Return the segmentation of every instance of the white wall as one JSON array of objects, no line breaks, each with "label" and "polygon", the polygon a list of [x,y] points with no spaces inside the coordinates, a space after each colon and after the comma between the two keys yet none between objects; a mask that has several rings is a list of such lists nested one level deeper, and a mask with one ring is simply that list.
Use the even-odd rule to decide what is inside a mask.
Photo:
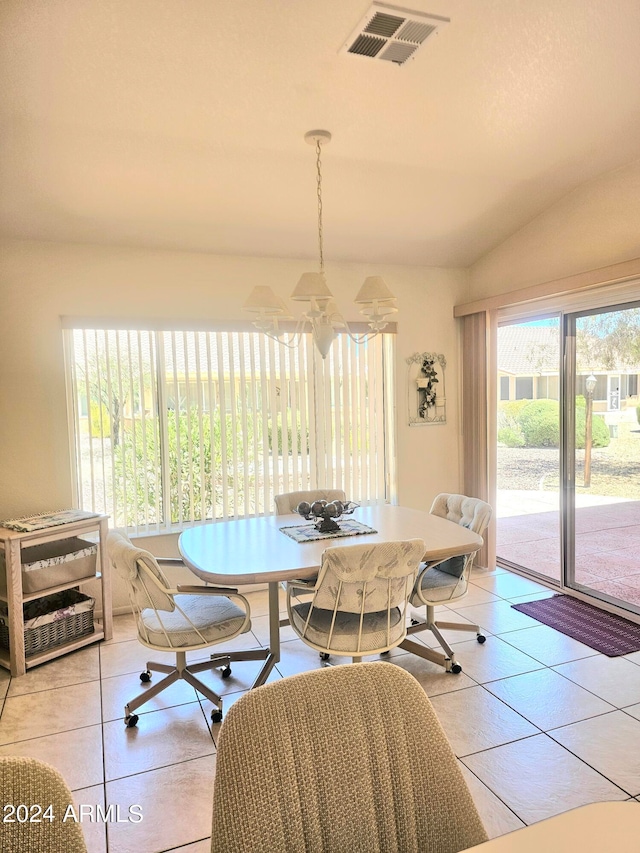
[{"label": "white wall", "polygon": [[605,174],[579,187],[540,215],[474,264],[469,271],[470,299],[476,299],[575,274],[640,257],[640,159]]},{"label": "white wall", "polygon": [[[243,319],[241,305],[254,284],[269,284],[286,299],[309,263],[302,261],[139,250],[98,246],[9,240],[1,245],[0,303],[3,317],[0,352],[0,519],[72,506],[72,494],[62,341],[60,315],[140,318]],[[395,266],[377,267],[344,264],[327,266],[328,281],[348,319],[359,318],[351,302],[365,275],[381,273],[399,301],[397,353],[398,480],[400,503],[415,507],[428,507],[438,491],[458,491],[458,343],[452,305],[468,298],[465,271]],[[443,352],[447,358],[447,424],[411,429],[407,427],[407,355],[425,350]],[[172,541],[161,540],[158,552],[168,556],[175,552]]]}]

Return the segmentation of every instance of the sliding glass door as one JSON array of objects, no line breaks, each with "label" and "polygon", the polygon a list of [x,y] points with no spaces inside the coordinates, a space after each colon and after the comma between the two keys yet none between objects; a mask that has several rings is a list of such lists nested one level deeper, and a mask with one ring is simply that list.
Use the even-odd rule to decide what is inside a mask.
[{"label": "sliding glass door", "polygon": [[566,586],[640,614],[640,410],[638,394],[638,376],[640,372],[640,307],[636,304],[568,315],[565,319],[567,339],[567,364],[570,369],[565,398],[573,413],[573,425],[568,421],[565,429],[567,444],[567,507]]},{"label": "sliding glass door", "polygon": [[640,372],[640,303],[636,303],[501,324],[498,329],[497,364],[497,509],[496,548],[498,563],[640,614],[640,400],[637,392]]},{"label": "sliding glass door", "polygon": [[498,328],[497,343],[498,388],[497,435],[497,464],[496,549],[498,561],[507,566],[525,569],[532,574],[559,584],[561,575],[560,506],[560,321],[557,316],[529,321],[504,324]]}]

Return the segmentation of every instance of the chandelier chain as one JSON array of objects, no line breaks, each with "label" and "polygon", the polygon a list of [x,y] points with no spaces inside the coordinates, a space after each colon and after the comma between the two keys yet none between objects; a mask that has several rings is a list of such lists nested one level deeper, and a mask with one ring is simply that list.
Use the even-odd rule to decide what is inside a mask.
[{"label": "chandelier chain", "polygon": [[318,221],[318,236],[320,273],[324,272],[323,237],[323,222],[322,215],[323,211],[322,202],[322,182],[321,159],[321,144],[319,140],[316,140],[316,154],[317,176]]},{"label": "chandelier chain", "polygon": [[288,348],[295,348],[301,345],[309,328],[318,351],[323,359],[327,357],[334,339],[344,333],[358,345],[379,335],[388,325],[387,315],[397,311],[395,298],[381,276],[367,276],[354,301],[362,314],[366,315],[368,330],[357,335],[335,305],[325,278],[324,261],[324,250],[321,147],[331,141],[331,133],[325,130],[311,130],[305,134],[305,141],[316,146],[316,177],[319,272],[304,272],[290,298],[299,301],[309,303],[309,307],[296,322],[292,339],[288,311],[279,297],[267,286],[255,286],[244,308],[259,315],[253,324],[269,338]]}]

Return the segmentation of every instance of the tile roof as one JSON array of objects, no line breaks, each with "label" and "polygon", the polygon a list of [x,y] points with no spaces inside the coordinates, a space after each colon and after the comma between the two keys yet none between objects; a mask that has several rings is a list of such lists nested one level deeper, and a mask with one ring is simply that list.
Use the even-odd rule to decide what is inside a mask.
[{"label": "tile roof", "polygon": [[543,373],[559,373],[559,331],[557,326],[534,326],[510,325],[499,328],[498,333],[497,362],[499,372],[520,375],[529,375]]}]

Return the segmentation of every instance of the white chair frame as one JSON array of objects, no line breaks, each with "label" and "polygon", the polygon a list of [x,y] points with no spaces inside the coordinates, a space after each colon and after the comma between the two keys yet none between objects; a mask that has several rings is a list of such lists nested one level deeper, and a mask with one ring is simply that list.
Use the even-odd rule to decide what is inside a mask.
[{"label": "white chair frame", "polygon": [[[129,602],[137,624],[138,640],[146,647],[160,652],[174,651],[176,656],[175,664],[168,664],[147,660],[145,669],[139,677],[144,684],[150,681],[152,672],[164,673],[166,677],[128,702],[124,710],[124,722],[129,727],[135,726],[139,720],[136,710],[179,679],[187,682],[216,706],[216,710],[212,713],[212,721],[216,723],[222,720],[223,701],[221,696],[195,676],[198,673],[222,667],[222,679],[231,676],[231,662],[264,660],[269,651],[261,648],[237,651],[221,651],[213,654],[205,661],[187,663],[186,656],[187,652],[208,649],[218,643],[206,639],[179,603],[179,595],[190,595],[222,597],[236,601],[245,612],[245,617],[237,630],[221,639],[221,643],[228,641],[250,629],[250,607],[247,599],[234,588],[194,585],[178,585],[174,588],[164,584],[142,559],[137,559],[136,563],[141,582],[139,586],[145,592],[147,608],[142,606],[135,596],[132,583],[128,584]],[[155,605],[151,593],[154,589],[160,595],[171,599],[176,611],[181,615],[187,628],[195,632],[200,639],[199,643],[175,646],[162,618],[162,611]],[[167,644],[161,645],[152,641],[142,618],[142,610],[153,609]],[[161,576],[164,577],[156,558],[148,554],[153,560]],[[169,560],[174,564],[181,561]]]},{"label": "white chair frame", "polygon": [[[454,630],[475,633],[478,643],[483,644],[486,639],[479,625],[467,622],[452,622],[435,619],[435,607],[463,598],[467,593],[471,571],[477,551],[466,555],[462,572],[457,581],[452,575],[452,582],[448,596],[435,600],[427,598],[429,592],[421,587],[423,577],[429,570],[437,567],[444,560],[424,563],[418,575],[411,597],[414,605],[417,599],[426,609],[424,621],[414,619],[407,633],[411,634],[425,630],[430,630],[445,653],[443,654],[409,639],[404,640],[401,647],[425,659],[440,665],[448,672],[459,675],[463,668],[456,659],[454,651],[442,634],[441,630]],[[491,518],[492,511],[490,505],[483,501],[461,495],[452,495],[444,493],[434,499],[430,512],[444,517],[441,512],[433,512],[440,507],[443,499],[448,500],[449,498],[470,500],[475,502],[478,519],[478,525],[469,527],[482,536]]]},{"label": "white chair frame", "polygon": [[[409,599],[415,580],[420,557],[426,551],[425,542],[416,539],[403,543],[397,542],[379,543],[370,547],[375,550],[385,546],[412,544],[417,553],[415,569],[403,576],[404,588],[402,595],[396,593],[395,598],[399,600],[399,605],[392,604],[392,581],[399,578],[380,576],[368,581],[355,577],[352,584],[339,580],[334,593],[333,607],[331,613],[331,625],[327,643],[320,645],[307,636],[315,606],[316,593],[322,588],[327,572],[326,554],[331,551],[350,551],[349,546],[339,546],[325,550],[318,577],[307,580],[296,580],[287,584],[287,608],[289,616],[288,622],[304,643],[317,650],[324,661],[328,661],[330,655],[350,656],[353,662],[361,662],[363,654],[369,655],[384,653],[401,644],[406,637]],[[387,615],[386,642],[378,646],[363,648],[363,629],[368,612],[365,608],[367,597],[367,586],[375,584],[379,586],[386,581],[387,603]],[[346,649],[332,645],[333,634],[337,616],[341,611],[344,588],[349,585],[362,585],[361,606],[359,615],[358,630],[354,635],[354,644],[352,648]],[[292,598],[296,598],[301,593],[309,593],[313,594],[302,632],[299,630],[292,616],[293,605]],[[391,639],[391,612],[398,605],[401,609],[400,621],[402,626],[402,635]]]}]

